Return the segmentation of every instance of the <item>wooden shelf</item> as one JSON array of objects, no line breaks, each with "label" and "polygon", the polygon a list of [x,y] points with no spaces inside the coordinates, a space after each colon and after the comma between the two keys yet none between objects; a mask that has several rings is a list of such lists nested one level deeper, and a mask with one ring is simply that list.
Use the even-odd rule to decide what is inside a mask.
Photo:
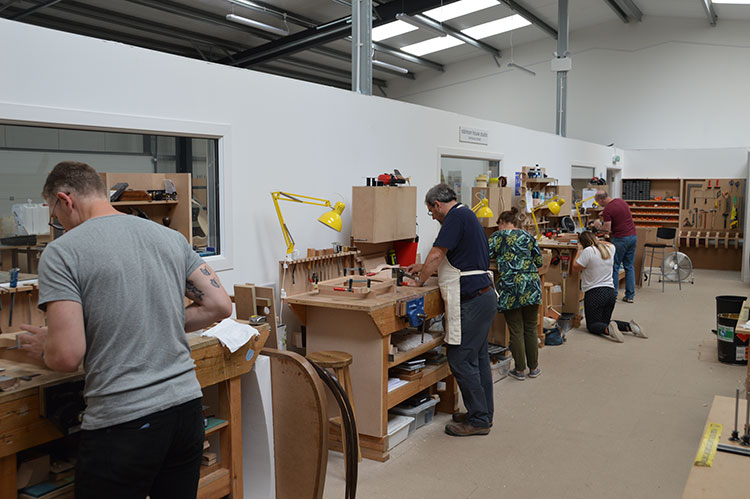
[{"label": "wooden shelf", "polygon": [[659,220],[653,220],[637,219],[635,218],[633,219],[636,224],[641,223],[649,223],[670,224],[678,224],[680,220],[669,220],[665,219]]},{"label": "wooden shelf", "polygon": [[656,206],[637,206],[635,207],[631,207],[631,211],[636,210],[640,211],[641,210],[673,210],[675,206],[666,206],[662,207]]},{"label": "wooden shelf", "polygon": [[137,205],[141,206],[146,205],[171,205],[169,204],[176,205],[180,201],[174,200],[147,201],[143,200],[141,201],[119,201],[110,203],[114,206],[133,206]]},{"label": "wooden shelf", "polygon": [[558,179],[554,178],[547,177],[545,178],[537,178],[531,177],[533,178],[527,178],[526,181],[527,184],[535,183],[536,184],[546,184],[554,182],[557,182]]},{"label": "wooden shelf", "polygon": [[628,203],[650,203],[671,204],[678,204],[681,202],[679,201],[655,200],[624,200]]},{"label": "wooden shelf", "polygon": [[398,353],[393,356],[393,360],[388,362],[388,367],[390,368],[416,357],[443,344],[443,337],[439,337],[422,344],[418,347],[408,351]]},{"label": "wooden shelf", "polygon": [[208,425],[205,430],[205,433],[207,436],[229,426],[228,421],[216,418],[210,417],[208,420]]},{"label": "wooden shelf", "polygon": [[450,374],[450,370],[447,362],[437,366],[427,366],[423,371],[423,375],[420,379],[412,381],[394,390],[387,393],[387,408],[389,409],[397,405],[412,396],[428,388],[433,385],[438,381],[444,378]]}]

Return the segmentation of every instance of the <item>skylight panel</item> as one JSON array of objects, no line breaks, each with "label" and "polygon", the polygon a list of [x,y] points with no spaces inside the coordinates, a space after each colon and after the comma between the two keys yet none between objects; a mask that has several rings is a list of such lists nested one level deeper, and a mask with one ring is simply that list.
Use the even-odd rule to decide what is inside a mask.
[{"label": "skylight panel", "polygon": [[443,22],[459,17],[491,7],[499,5],[498,0],[462,0],[445,6],[438,7],[424,12],[425,15],[438,21]]},{"label": "skylight panel", "polygon": [[402,21],[397,21],[389,23],[376,27],[372,29],[372,41],[380,41],[413,31],[417,30],[418,28]]},{"label": "skylight panel", "polygon": [[462,30],[463,33],[475,39],[482,39],[519,28],[527,26],[531,24],[529,21],[519,15],[514,15],[508,17],[502,18]]},{"label": "skylight panel", "polygon": [[444,37],[437,37],[414,44],[403,47],[401,47],[401,50],[416,56],[420,56],[454,47],[462,44],[463,42],[453,37],[448,36]]}]

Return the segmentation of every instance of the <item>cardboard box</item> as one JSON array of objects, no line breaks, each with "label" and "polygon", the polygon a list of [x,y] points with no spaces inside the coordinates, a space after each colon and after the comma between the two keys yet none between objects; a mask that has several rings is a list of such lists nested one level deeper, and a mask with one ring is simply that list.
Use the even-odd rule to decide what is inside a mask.
[{"label": "cardboard box", "polygon": [[554,284],[550,291],[550,297],[549,306],[558,309],[562,306],[562,287],[558,284]]},{"label": "cardboard box", "polygon": [[33,454],[20,462],[17,473],[17,490],[36,485],[49,479],[50,465],[50,458],[49,454]]}]

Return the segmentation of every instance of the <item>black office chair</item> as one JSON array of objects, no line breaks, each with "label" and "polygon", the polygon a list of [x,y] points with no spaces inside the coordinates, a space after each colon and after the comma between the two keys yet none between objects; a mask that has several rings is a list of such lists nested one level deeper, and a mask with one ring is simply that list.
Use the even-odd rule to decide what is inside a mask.
[{"label": "black office chair", "polygon": [[[642,257],[641,272],[645,275],[644,267],[647,251],[651,251],[651,257],[648,275],[648,285],[650,286],[653,268],[654,255],[658,249],[661,253],[662,262],[666,255],[666,248],[671,247],[674,253],[677,253],[676,240],[677,232],[677,228],[659,227],[656,234],[657,242],[644,244],[644,249]],[[665,278],[662,264],[659,269],[662,285],[662,292],[664,292]],[[681,283],[680,272],[677,273],[679,289],[681,290]],[[660,240],[667,241],[671,240],[671,244],[659,242]]]}]

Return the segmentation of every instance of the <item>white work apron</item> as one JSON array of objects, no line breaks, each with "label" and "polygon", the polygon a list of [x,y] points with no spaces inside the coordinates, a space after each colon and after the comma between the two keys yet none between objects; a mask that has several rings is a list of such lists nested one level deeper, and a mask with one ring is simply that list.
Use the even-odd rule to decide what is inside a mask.
[{"label": "white work apron", "polygon": [[494,290],[494,280],[492,272],[488,270],[486,271],[477,270],[469,271],[461,271],[451,265],[446,256],[442,261],[438,269],[438,283],[444,303],[445,314],[444,327],[446,332],[445,339],[446,343],[452,345],[461,345],[461,304],[460,277],[465,276],[487,274],[490,278]]}]

